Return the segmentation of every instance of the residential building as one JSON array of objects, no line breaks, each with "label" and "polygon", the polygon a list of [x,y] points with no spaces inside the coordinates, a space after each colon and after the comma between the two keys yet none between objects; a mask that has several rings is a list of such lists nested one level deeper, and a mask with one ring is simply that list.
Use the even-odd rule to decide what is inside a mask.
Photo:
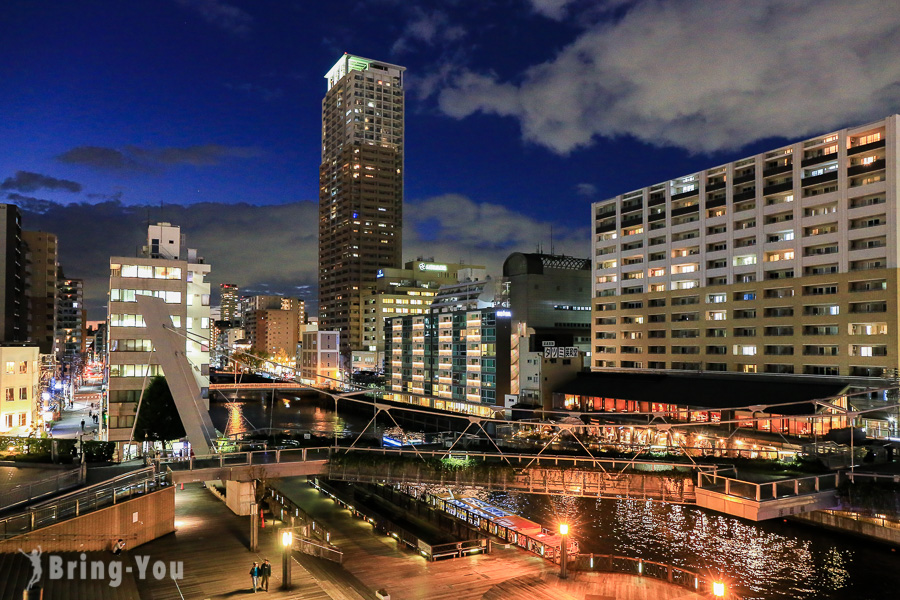
[{"label": "residential building", "polygon": [[61,358],[68,362],[76,362],[84,353],[86,349],[86,322],[85,317],[83,280],[66,278],[60,268],[57,281],[58,303],[56,338],[56,349]]},{"label": "residential building", "polygon": [[246,335],[255,351],[268,353],[270,356],[283,355],[295,357],[296,347],[300,340],[301,327],[305,321],[305,304],[301,299],[276,295],[259,295],[241,299],[242,322]]},{"label": "residential building", "polygon": [[326,73],[327,91],[322,104],[322,161],[320,169],[319,226],[319,317],[323,330],[339,331],[343,355],[348,363],[351,349],[363,349],[363,296],[375,285],[378,269],[398,268],[401,264],[404,145],[404,102],[403,79],[404,67],[346,54]]},{"label": "residential building", "polygon": [[144,387],[151,376],[164,375],[154,354],[152,344],[145,332],[145,324],[136,301],[136,296],[149,295],[163,299],[169,308],[173,327],[184,336],[186,356],[203,397],[208,395],[209,373],[210,285],[205,279],[211,269],[194,249],[188,248],[179,227],[166,223],[148,226],[147,244],[136,257],[119,256],[110,258],[110,282],[108,320],[108,387],[104,408],[108,410],[108,425],[103,434],[110,441],[119,442],[119,458],[129,457],[133,450],[130,446],[136,407]]},{"label": "residential building", "polygon": [[25,342],[28,336],[27,321],[28,300],[26,293],[26,248],[22,237],[21,214],[16,205],[0,203],[0,342]]},{"label": "residential building", "polygon": [[898,115],[877,122],[835,131],[594,203],[592,370],[676,370],[852,377],[862,386],[898,368],[898,169]]},{"label": "residential building", "polygon": [[385,323],[386,353],[385,376],[389,393],[385,394],[384,399],[429,406],[437,409],[488,417],[504,406],[505,399],[510,390],[511,347],[511,312],[502,307],[449,310],[422,315],[410,315],[391,318]]},{"label": "residential building", "polygon": [[384,324],[386,319],[400,315],[428,314],[432,302],[441,286],[485,278],[485,266],[435,262],[433,258],[421,258],[405,263],[403,268],[386,268],[377,270],[375,283],[372,288],[365,291],[363,298],[363,331],[362,348],[353,350],[353,370],[382,371],[384,363]]},{"label": "residential building", "polygon": [[238,286],[233,284],[224,283],[220,285],[220,298],[221,314],[219,320],[230,321],[234,321],[240,318],[239,310],[240,308],[238,292],[239,290]]},{"label": "residential building", "polygon": [[26,435],[38,426],[40,402],[40,373],[39,348],[33,345],[6,343],[0,345],[0,435]]},{"label": "residential building", "polygon": [[29,339],[39,347],[42,354],[54,354],[58,309],[57,271],[58,267],[58,247],[57,236],[51,233],[36,231],[22,231],[22,238],[26,245],[28,256],[28,289]]},{"label": "residential building", "polygon": [[299,365],[299,375],[302,380],[314,386],[332,388],[337,387],[341,377],[340,366],[340,347],[339,332],[333,331],[320,331],[313,329],[303,332],[301,345]]}]

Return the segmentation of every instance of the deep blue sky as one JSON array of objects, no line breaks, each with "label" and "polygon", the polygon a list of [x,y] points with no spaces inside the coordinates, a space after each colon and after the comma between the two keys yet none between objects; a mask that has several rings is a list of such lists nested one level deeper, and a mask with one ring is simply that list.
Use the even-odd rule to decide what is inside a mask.
[{"label": "deep blue sky", "polygon": [[[45,214],[24,224],[59,232],[67,273],[101,281],[103,247],[87,264],[85,249],[99,237],[75,235],[89,224],[91,206],[79,206],[76,222],[72,204],[88,203],[104,214],[145,215],[138,205],[248,204],[257,207],[316,202],[324,74],[344,51],[407,66],[406,159],[407,259],[421,252],[454,254],[438,260],[470,259],[497,267],[509,252],[548,243],[551,224],[560,251],[586,256],[589,252],[590,202],[728,161],[798,138],[885,116],[900,107],[900,17],[882,1],[794,0],[496,0],[317,2],[306,0],[105,0],[57,1],[7,0],[0,9],[4,29],[0,44],[0,199]],[[212,280],[310,290],[315,282],[315,267],[285,268],[281,274],[235,270],[225,249],[209,248],[215,258]],[[316,243],[308,222],[294,224],[304,242],[279,236],[279,245],[266,247],[266,255],[293,263],[314,261]],[[248,226],[234,229],[231,241],[246,245],[259,242],[253,221],[272,217],[246,207],[234,210]],[[154,211],[151,218],[179,216],[190,233],[199,227],[197,210]],[[476,217],[490,218],[495,227],[466,232]],[[219,206],[202,214],[221,214],[229,209]]]}]

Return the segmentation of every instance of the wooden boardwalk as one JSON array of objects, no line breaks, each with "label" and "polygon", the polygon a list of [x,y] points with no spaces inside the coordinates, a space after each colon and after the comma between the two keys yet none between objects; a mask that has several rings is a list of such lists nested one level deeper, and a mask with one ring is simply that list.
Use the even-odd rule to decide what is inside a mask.
[{"label": "wooden boardwalk", "polygon": [[[369,524],[350,515],[349,511],[339,508],[327,497],[308,486],[302,478],[279,481],[278,488],[332,532],[331,542],[344,552],[344,568],[370,589],[384,589],[390,593],[392,600],[499,600],[505,598],[599,600],[619,599],[624,600],[697,600],[702,597],[675,586],[644,578],[609,574],[577,574],[564,581],[557,577],[558,567],[536,556],[517,549],[495,546],[491,555],[474,555],[467,558],[430,562],[392,538],[375,533]],[[301,556],[300,561],[305,565],[316,559]]]}]

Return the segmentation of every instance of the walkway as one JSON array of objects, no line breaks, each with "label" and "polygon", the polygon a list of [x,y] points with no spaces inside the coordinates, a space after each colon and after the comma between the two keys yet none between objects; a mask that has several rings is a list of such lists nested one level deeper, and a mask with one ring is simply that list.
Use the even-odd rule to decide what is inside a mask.
[{"label": "walkway", "polygon": [[[65,408],[61,411],[60,420],[56,422],[51,431],[54,438],[77,438],[82,431],[81,426],[82,418],[85,422],[84,433],[89,434],[95,433],[99,426],[94,424],[93,420],[89,417],[92,402],[94,406],[93,412],[97,411],[100,404],[100,396],[99,389],[94,387],[84,387],[74,395],[72,408]],[[91,435],[86,435],[84,439],[96,439]]]},{"label": "walkway", "polygon": [[[341,596],[327,594],[313,576],[294,561],[292,573],[293,590],[280,591],[282,569],[280,541],[276,528],[268,527],[259,532],[259,553],[249,552],[249,517],[238,517],[200,484],[190,484],[176,492],[176,532],[140,547],[134,552],[150,556],[152,560],[183,561],[184,579],[178,583],[185,600],[253,597],[249,570],[253,561],[261,562],[268,557],[273,566],[273,574],[266,598],[279,599],[331,600],[346,600]],[[172,579],[139,582],[140,600],[181,600],[181,596]]]},{"label": "walkway", "polygon": [[[565,581],[557,579],[558,567],[538,557],[517,549],[495,546],[491,555],[474,555],[467,558],[429,562],[394,539],[373,533],[373,528],[368,523],[352,517],[348,511],[337,507],[334,502],[310,487],[301,477],[280,481],[278,487],[304,510],[332,532],[331,542],[344,552],[343,568],[370,589],[384,589],[390,593],[392,600],[466,600],[512,598],[579,600],[647,600],[654,598],[673,600],[699,600],[701,596],[653,580],[610,574],[578,574]],[[317,559],[301,557],[303,565],[321,563]],[[340,571],[334,565],[331,571]]]}]

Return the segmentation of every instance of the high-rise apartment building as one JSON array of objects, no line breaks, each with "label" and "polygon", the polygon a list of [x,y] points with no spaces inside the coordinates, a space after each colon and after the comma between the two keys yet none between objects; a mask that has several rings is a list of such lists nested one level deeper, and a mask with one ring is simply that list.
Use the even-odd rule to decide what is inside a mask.
[{"label": "high-rise apartment building", "polygon": [[22,238],[21,213],[16,205],[0,203],[0,342],[21,342],[26,340],[28,334],[27,327],[26,264],[25,246]]},{"label": "high-rise apartment building", "polygon": [[239,318],[238,286],[233,284],[224,283],[220,285],[220,301],[221,309],[220,320],[227,321],[234,321]]},{"label": "high-rise apartment building", "polygon": [[77,361],[85,351],[86,324],[85,319],[83,279],[67,279],[60,268],[58,272],[57,288],[58,292],[58,302],[56,338],[56,352],[67,362],[72,363]]},{"label": "high-rise apartment building", "polygon": [[36,231],[23,231],[22,236],[27,248],[29,263],[28,275],[29,283],[28,289],[29,339],[39,346],[41,354],[53,354],[57,325],[58,301],[57,279],[58,263],[58,247],[57,236],[51,233]]},{"label": "high-rise apartment building", "polygon": [[404,67],[345,54],[326,74],[327,90],[322,106],[322,162],[320,168],[319,238],[319,320],[323,330],[340,331],[341,354],[348,358],[351,350],[362,348],[363,314],[363,292],[374,285],[378,269],[400,267],[401,261],[404,148],[404,103],[403,80]]},{"label": "high-rise apartment building", "polygon": [[875,379],[898,367],[898,227],[899,117],[895,115],[877,122],[837,131],[594,203],[592,369],[652,369],[836,376]]},{"label": "high-rise apartment building", "polygon": [[148,227],[148,242],[138,257],[111,257],[108,320],[108,387],[104,407],[108,412],[108,423],[103,429],[106,440],[119,442],[119,458],[127,458],[131,453],[129,447],[137,404],[144,386],[152,376],[164,374],[145,330],[144,318],[138,307],[136,296],[147,295],[162,298],[168,306],[174,329],[184,335],[185,353],[201,392],[206,395],[209,383],[210,284],[204,280],[210,269],[195,249],[187,248],[179,227],[162,223]]}]

